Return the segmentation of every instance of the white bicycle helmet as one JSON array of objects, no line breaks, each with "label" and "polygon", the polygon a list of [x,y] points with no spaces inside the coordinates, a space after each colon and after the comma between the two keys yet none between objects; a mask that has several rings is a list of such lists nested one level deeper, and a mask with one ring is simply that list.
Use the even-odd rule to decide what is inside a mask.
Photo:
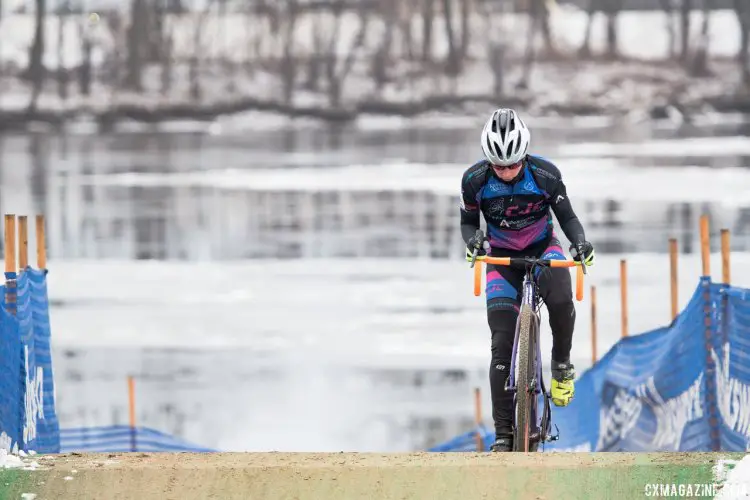
[{"label": "white bicycle helmet", "polygon": [[530,131],[514,109],[500,108],[495,110],[487,121],[482,131],[481,142],[482,149],[488,161],[494,165],[507,166],[515,164],[526,155],[530,141]]}]

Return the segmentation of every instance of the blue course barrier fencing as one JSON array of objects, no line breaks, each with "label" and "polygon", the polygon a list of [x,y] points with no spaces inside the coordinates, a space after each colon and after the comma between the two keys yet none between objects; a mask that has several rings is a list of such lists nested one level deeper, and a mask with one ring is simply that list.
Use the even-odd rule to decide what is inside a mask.
[{"label": "blue course barrier fencing", "polygon": [[51,338],[47,289],[46,270],[36,270],[28,267],[21,274],[5,273],[6,284],[0,288],[0,447],[10,451],[35,451],[41,453],[54,453],[59,451],[59,427],[55,411],[54,390],[50,347]]},{"label": "blue course barrier fencing", "polygon": [[[749,451],[750,437],[750,290],[714,283],[707,277],[703,277],[686,307],[670,325],[618,341],[606,355],[576,381],[576,397],[567,408],[552,407],[552,419],[559,429],[559,440],[544,444],[544,451]],[[476,432],[480,432],[487,450],[494,439],[494,432],[489,432],[482,426],[434,447],[428,451],[476,451]]]},{"label": "blue course barrier fencing", "polygon": [[61,452],[128,452],[132,451],[143,452],[212,452],[217,450],[198,446],[170,435],[149,428],[139,427],[132,428],[128,426],[109,426],[105,427],[95,427],[64,429],[60,431]]}]

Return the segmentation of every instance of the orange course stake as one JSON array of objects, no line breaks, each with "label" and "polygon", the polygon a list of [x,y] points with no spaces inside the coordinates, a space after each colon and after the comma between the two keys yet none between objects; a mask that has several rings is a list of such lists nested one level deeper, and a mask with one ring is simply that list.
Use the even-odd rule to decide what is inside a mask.
[{"label": "orange course stake", "polygon": [[36,215],[36,229],[37,251],[37,268],[44,271],[47,267],[46,245],[45,226],[45,220],[43,215]]},{"label": "orange course stake", "polygon": [[131,451],[136,452],[136,445],[135,430],[136,426],[135,399],[135,394],[134,379],[132,376],[128,376],[128,384],[129,406],[129,424],[131,432]]},{"label": "orange course stake", "polygon": [[590,290],[591,302],[591,335],[592,357],[592,367],[597,361],[597,319],[596,308],[597,304],[596,299],[596,287],[592,285]]},{"label": "orange course stake", "polygon": [[729,229],[721,229],[721,245],[722,267],[722,282],[727,285],[730,285],[731,279],[730,256],[731,252],[730,237]]},{"label": "orange course stake", "polygon": [[18,234],[19,256],[19,271],[23,273],[28,265],[28,216],[18,216]]},{"label": "orange course stake", "polygon": [[621,300],[621,336],[625,338],[628,334],[628,321],[627,298],[627,261],[623,258],[620,263]]},{"label": "orange course stake", "polygon": [[673,321],[678,315],[678,248],[676,239],[673,238],[669,240],[670,268],[670,281],[671,303],[671,317]]},{"label": "orange course stake", "polygon": [[700,236],[701,244],[702,266],[702,272],[704,277],[710,277],[710,245],[709,222],[708,215],[702,215],[700,219]]}]

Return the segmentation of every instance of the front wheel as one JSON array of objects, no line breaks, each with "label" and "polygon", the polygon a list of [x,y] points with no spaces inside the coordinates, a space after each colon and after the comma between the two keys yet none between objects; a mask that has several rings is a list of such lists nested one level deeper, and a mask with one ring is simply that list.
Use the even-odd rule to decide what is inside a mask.
[{"label": "front wheel", "polygon": [[534,380],[535,372],[536,333],[537,321],[534,311],[527,304],[522,304],[519,314],[519,333],[516,357],[515,376],[515,384],[516,388],[515,401],[514,451],[526,452],[530,451],[531,415],[532,399],[535,394]]}]

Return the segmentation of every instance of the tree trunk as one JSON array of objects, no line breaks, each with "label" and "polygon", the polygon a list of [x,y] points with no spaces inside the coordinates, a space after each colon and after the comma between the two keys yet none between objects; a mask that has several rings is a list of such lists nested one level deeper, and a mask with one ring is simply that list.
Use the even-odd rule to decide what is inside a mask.
[{"label": "tree trunk", "polygon": [[422,0],[422,4],[423,10],[422,14],[423,22],[423,33],[422,40],[423,44],[422,53],[422,58],[424,62],[430,62],[432,59],[432,38],[434,14],[434,0]]},{"label": "tree trunk", "polygon": [[734,0],[734,9],[739,21],[741,32],[740,48],[738,52],[738,60],[740,67],[742,77],[742,81],[745,88],[750,90],[750,62],[748,58],[750,54],[750,6],[747,5],[747,0]]},{"label": "tree trunk", "polygon": [[294,49],[294,37],[296,24],[298,16],[298,7],[297,0],[287,0],[286,5],[286,12],[283,17],[283,53],[281,63],[281,75],[283,91],[283,102],[287,104],[291,104],[294,94],[294,89],[297,72],[296,59]]},{"label": "tree trunk", "polygon": [[517,86],[522,89],[528,89],[531,75],[535,59],[535,45],[536,35],[538,28],[538,24],[536,20],[533,16],[529,16],[529,21],[530,25],[527,31],[527,35],[526,50],[522,77]]},{"label": "tree trunk", "polygon": [[46,16],[46,0],[35,0],[36,11],[35,12],[35,33],[33,43],[30,50],[29,59],[28,75],[32,85],[32,96],[28,106],[29,112],[34,112],[37,108],[38,98],[42,91],[45,78],[45,70],[42,59],[45,45],[44,28]]},{"label": "tree trunk", "polygon": [[138,92],[143,90],[142,72],[145,61],[144,44],[148,42],[148,17],[146,0],[132,0],[131,7],[131,22],[127,32],[127,44],[128,48],[127,59],[127,69],[125,85],[128,89]]},{"label": "tree trunk", "polygon": [[58,30],[57,37],[57,70],[56,74],[57,78],[58,96],[61,100],[65,101],[68,97],[68,73],[65,65],[63,48],[65,44],[65,32],[66,18],[65,11],[67,11],[67,1],[64,7],[59,9],[59,12],[57,18],[57,26]]},{"label": "tree trunk", "polygon": [[541,27],[545,50],[546,54],[551,54],[555,53],[555,48],[552,36],[549,15],[549,9],[546,0],[531,0],[531,14],[537,26]]},{"label": "tree trunk", "polygon": [[92,80],[93,76],[92,63],[92,40],[83,20],[79,26],[79,30],[81,42],[82,60],[78,76],[79,90],[82,95],[89,96],[91,93]]},{"label": "tree trunk", "polygon": [[415,58],[414,41],[414,36],[412,24],[413,14],[413,2],[398,2],[397,7],[399,10],[399,21],[402,38],[402,54],[406,54],[408,61],[412,62]]},{"label": "tree trunk", "polygon": [[462,63],[462,68],[464,65],[464,61],[467,56],[469,47],[471,40],[470,20],[474,11],[472,8],[472,0],[460,0],[461,10],[460,8],[461,16],[461,33],[460,56]]},{"label": "tree trunk", "polygon": [[661,7],[665,14],[667,23],[667,27],[669,36],[669,47],[668,52],[670,60],[675,57],[676,43],[676,35],[674,23],[673,18],[673,9],[670,0],[659,0]]},{"label": "tree trunk", "polygon": [[594,19],[597,11],[596,8],[596,4],[597,0],[590,0],[587,9],[587,21],[582,44],[578,52],[581,57],[591,57],[591,35]]},{"label": "tree trunk", "polygon": [[681,41],[680,58],[683,63],[687,62],[689,58],[690,44],[690,39],[691,19],[690,15],[693,5],[692,0],[682,0],[681,9],[681,22],[680,26],[681,32]]},{"label": "tree trunk", "polygon": [[383,0],[382,4],[383,10],[383,20],[385,24],[385,31],[378,47],[372,59],[372,66],[371,70],[372,76],[375,82],[376,89],[380,92],[389,78],[389,72],[392,62],[392,51],[394,35],[395,30],[398,23],[398,4],[392,0]]},{"label": "tree trunk", "polygon": [[340,68],[338,66],[338,58],[336,52],[336,44],[340,35],[341,25],[341,15],[342,5],[337,3],[335,18],[335,23],[333,31],[333,35],[329,41],[327,58],[326,73],[328,84],[328,89],[329,105],[334,108],[340,107],[343,96],[345,82],[353,67],[356,55],[362,47],[366,38],[367,32],[369,25],[369,19],[367,13],[367,7],[363,1],[360,5],[359,15],[360,17],[360,28],[347,53]]},{"label": "tree trunk", "polygon": [[694,51],[694,56],[690,65],[690,74],[697,76],[709,74],[708,65],[708,53],[710,40],[709,36],[711,13],[713,5],[713,0],[703,0],[701,33],[696,47]]},{"label": "tree trunk", "polygon": [[608,0],[607,25],[607,53],[609,57],[613,58],[617,56],[618,52],[618,38],[617,19],[619,12],[619,0]]},{"label": "tree trunk", "polygon": [[446,66],[446,72],[449,76],[453,77],[457,76],[460,71],[460,56],[456,42],[455,32],[453,26],[454,21],[453,17],[452,0],[442,0],[443,16],[448,46],[448,52]]}]

